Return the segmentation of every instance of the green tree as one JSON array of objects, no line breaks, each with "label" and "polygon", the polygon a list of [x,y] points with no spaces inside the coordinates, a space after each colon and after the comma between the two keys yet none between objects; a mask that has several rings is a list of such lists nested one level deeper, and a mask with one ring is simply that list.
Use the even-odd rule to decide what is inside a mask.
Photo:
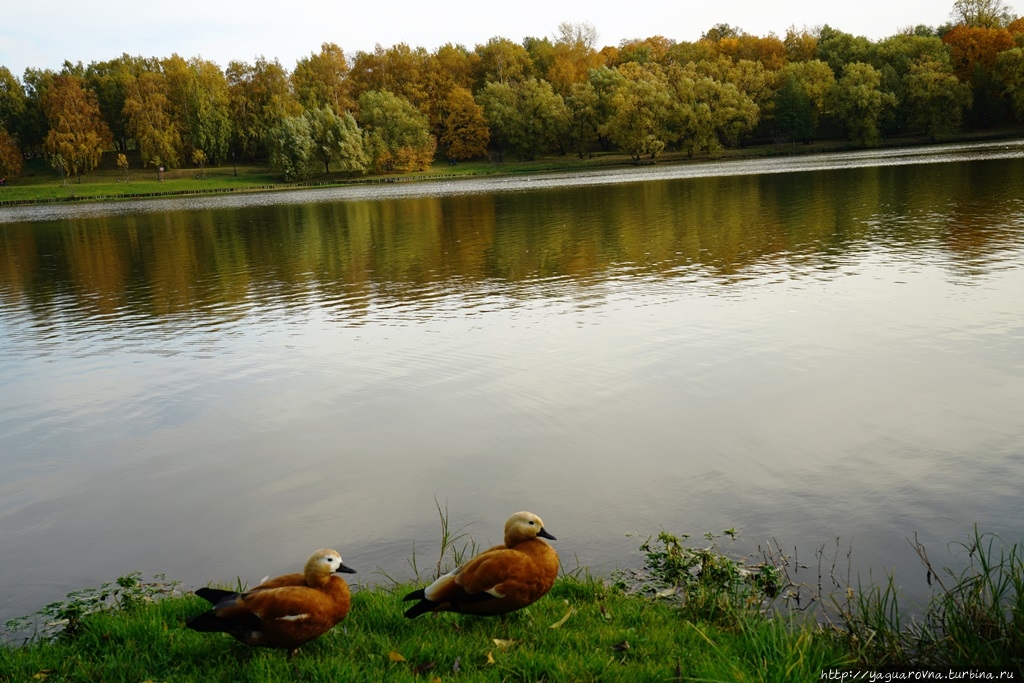
[{"label": "green tree", "polygon": [[844,67],[848,64],[856,62],[871,63],[873,48],[872,43],[866,38],[862,36],[857,36],[837,30],[826,25],[819,29],[818,44],[818,58],[828,64],[837,78],[843,73]]},{"label": "green tree", "polygon": [[832,97],[833,108],[837,117],[847,129],[849,137],[855,143],[867,146],[877,144],[880,140],[879,122],[886,109],[895,106],[895,99],[892,95],[881,90],[881,72],[869,64],[854,61],[843,68],[842,77],[837,80]]},{"label": "green tree", "polygon": [[1024,49],[1018,47],[998,53],[995,73],[1005,91],[1018,121],[1024,122]]},{"label": "green tree", "polygon": [[605,125],[605,132],[613,143],[622,151],[629,154],[636,163],[643,157],[656,158],[672,140],[669,123],[673,105],[672,93],[662,70],[657,64],[642,65],[633,61],[619,66],[618,70],[623,79],[619,82],[611,99],[613,113]]},{"label": "green tree", "polygon": [[713,93],[714,84],[709,78],[697,74],[693,66],[689,64],[685,67],[671,65],[666,75],[670,90],[671,102],[667,126],[669,131],[669,139],[690,155],[700,151],[715,153],[720,150],[722,145],[716,128],[717,124],[711,101],[707,97]]},{"label": "green tree", "polygon": [[52,87],[48,88],[44,96],[43,105],[49,125],[49,130],[43,144],[45,152],[52,160],[59,159],[59,164],[63,177],[74,173],[81,182],[81,175],[97,168],[104,151],[113,145],[112,136],[101,114],[95,93],[84,88],[81,77],[69,75],[59,75],[54,78]]},{"label": "green tree", "polygon": [[910,113],[909,120],[910,125],[924,131],[932,140],[942,140],[950,138],[959,131],[965,110],[969,108],[971,103],[971,92],[968,85],[960,82],[952,72],[949,64],[926,58],[923,58],[910,67],[909,71],[904,78],[907,105]]},{"label": "green tree", "polygon": [[793,142],[799,140],[808,142],[812,139],[815,129],[815,106],[795,75],[791,73],[785,77],[782,85],[775,94],[774,111],[771,129],[776,140],[780,142]]},{"label": "green tree", "polygon": [[290,116],[281,119],[277,125],[269,131],[266,145],[269,151],[269,159],[272,166],[288,183],[307,179],[314,175],[318,164],[308,120],[303,116]]},{"label": "green tree", "polygon": [[22,81],[26,97],[24,110],[22,114],[20,123],[14,125],[12,131],[24,152],[43,153],[44,140],[48,132],[49,124],[45,107],[45,102],[47,94],[54,86],[57,74],[50,70],[42,70],[29,68],[25,71]]},{"label": "green tree", "polygon": [[309,125],[309,135],[313,143],[312,153],[324,164],[325,173],[330,173],[330,164],[335,161],[343,171],[354,172],[365,172],[367,160],[363,145],[362,133],[351,113],[347,111],[340,115],[336,114],[328,105],[317,109],[307,110],[304,115]]},{"label": "green tree", "polygon": [[491,127],[492,139],[499,150],[510,150],[522,159],[533,160],[539,152],[558,149],[568,125],[568,111],[562,97],[554,92],[549,82],[531,77],[522,81],[508,83],[488,82],[477,98]]},{"label": "green tree", "polygon": [[12,133],[17,130],[17,126],[23,119],[26,107],[26,95],[20,82],[6,67],[0,66],[0,126]]},{"label": "green tree", "polygon": [[364,144],[374,170],[379,173],[408,172],[427,169],[431,165],[436,147],[436,139],[431,135],[428,119],[408,101],[388,91],[367,91],[359,97],[359,123],[364,132]]}]

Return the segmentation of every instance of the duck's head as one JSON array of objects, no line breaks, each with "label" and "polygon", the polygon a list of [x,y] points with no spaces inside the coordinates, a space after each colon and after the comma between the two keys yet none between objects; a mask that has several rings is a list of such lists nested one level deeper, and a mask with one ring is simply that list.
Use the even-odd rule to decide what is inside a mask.
[{"label": "duck's head", "polygon": [[341,555],[336,550],[328,549],[320,549],[313,553],[305,563],[304,574],[311,583],[324,580],[335,572],[346,573],[355,573],[354,569],[344,565]]},{"label": "duck's head", "polygon": [[504,533],[505,547],[511,547],[518,543],[538,537],[554,540],[556,538],[545,530],[543,522],[538,515],[525,511],[521,511],[510,516],[506,522]]}]

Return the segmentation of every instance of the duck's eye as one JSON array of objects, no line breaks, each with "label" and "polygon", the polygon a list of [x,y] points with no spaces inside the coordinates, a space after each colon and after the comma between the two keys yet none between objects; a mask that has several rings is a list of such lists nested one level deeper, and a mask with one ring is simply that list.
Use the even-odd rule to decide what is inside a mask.
[{"label": "duck's eye", "polygon": [[529,521],[529,525],[535,525],[535,522],[533,521]]}]

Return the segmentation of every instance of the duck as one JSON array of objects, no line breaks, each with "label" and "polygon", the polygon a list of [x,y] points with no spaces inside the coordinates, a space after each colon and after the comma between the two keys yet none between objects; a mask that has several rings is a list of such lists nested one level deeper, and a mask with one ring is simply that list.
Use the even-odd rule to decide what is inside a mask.
[{"label": "duck", "polygon": [[250,646],[288,649],[293,656],[298,647],[321,636],[345,618],[350,608],[350,592],[346,581],[336,573],[355,573],[354,569],[345,565],[339,551],[324,548],[316,551],[306,560],[303,573],[292,573],[265,580],[250,590],[238,592],[207,587],[196,589],[195,594],[205,599],[213,606],[210,610],[188,620],[185,625],[192,630],[204,632],[223,632]]},{"label": "duck", "polygon": [[545,528],[542,519],[534,513],[523,511],[510,515],[504,526],[504,544],[492,547],[450,572],[440,577],[427,587],[407,594],[402,601],[419,601],[403,613],[406,617],[413,618],[428,612],[450,612],[484,616],[504,615],[532,604],[549,592],[556,578],[560,567],[558,556],[554,548],[542,539],[557,540]]}]

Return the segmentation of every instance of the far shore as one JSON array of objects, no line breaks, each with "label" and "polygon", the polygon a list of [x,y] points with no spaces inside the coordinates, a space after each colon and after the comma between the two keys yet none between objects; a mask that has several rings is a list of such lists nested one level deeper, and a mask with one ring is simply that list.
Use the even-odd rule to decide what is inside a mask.
[{"label": "far shore", "polygon": [[[401,175],[357,176],[331,172],[303,183],[284,183],[266,163],[223,164],[217,167],[172,169],[164,172],[161,179],[152,167],[129,168],[127,174],[115,166],[114,152],[108,153],[99,168],[79,178],[68,178],[64,184],[43,158],[29,160],[22,178],[7,180],[0,188],[0,207],[71,202],[119,201],[182,196],[284,191],[320,187],[336,187],[489,177],[518,176],[567,172],[575,173],[696,164],[734,160],[819,155],[863,149],[842,140],[824,140],[811,143],[759,144],[722,152],[713,156],[704,155],[691,157],[682,152],[672,152],[637,163],[627,155],[615,153],[599,153],[583,158],[572,155],[545,157],[530,161],[506,160],[499,163],[488,160],[471,160],[452,165],[443,160],[436,161],[430,169],[417,173]],[[1024,126],[977,132],[937,143],[920,137],[891,138],[875,149],[926,147],[938,144],[975,143],[1024,138]]]}]

